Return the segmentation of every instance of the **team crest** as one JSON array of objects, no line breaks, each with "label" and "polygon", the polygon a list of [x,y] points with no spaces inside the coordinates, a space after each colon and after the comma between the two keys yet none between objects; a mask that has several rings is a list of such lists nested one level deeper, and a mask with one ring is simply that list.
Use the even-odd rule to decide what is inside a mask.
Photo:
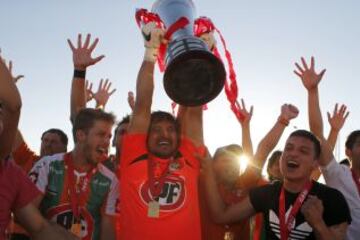
[{"label": "team crest", "polygon": [[[186,196],[185,186],[183,178],[176,176],[168,176],[165,181],[162,191],[158,198],[154,199],[159,202],[160,206],[160,211],[175,211],[180,208],[184,204]],[[146,205],[153,200],[153,196],[152,196],[150,191],[149,182],[147,181],[140,185],[139,193],[142,200]]]},{"label": "team crest", "polygon": [[[70,204],[64,204],[49,209],[47,212],[47,217],[50,221],[55,222],[60,225],[64,227],[65,229],[70,230],[73,222],[74,222],[74,218]],[[80,236],[82,240],[91,240],[92,238],[92,234],[94,230],[94,223],[93,219],[91,215],[86,209],[82,208],[80,209],[81,217],[80,223],[81,225],[81,231]]]}]

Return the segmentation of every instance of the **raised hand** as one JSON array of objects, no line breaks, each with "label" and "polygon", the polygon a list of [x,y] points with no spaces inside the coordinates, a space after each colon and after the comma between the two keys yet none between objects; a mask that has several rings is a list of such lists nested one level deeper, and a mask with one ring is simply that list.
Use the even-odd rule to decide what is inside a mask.
[{"label": "raised hand", "polygon": [[[11,60],[10,59],[9,64],[7,67],[8,71],[9,71],[12,78],[15,83],[22,78],[24,78],[24,75],[20,75],[14,76],[12,72],[13,64]],[[0,51],[0,61],[2,61],[6,66],[6,63],[5,58],[4,60],[1,56],[1,48]]]},{"label": "raised hand", "polygon": [[301,56],[302,67],[297,63],[295,63],[297,70],[294,70],[294,73],[300,77],[304,86],[307,90],[315,89],[317,87],[323,76],[327,69],[323,69],[319,74],[316,73],[315,68],[315,62],[314,57],[311,57],[310,69],[308,66],[304,58],[302,57]]},{"label": "raised hand", "polygon": [[236,99],[236,104],[240,112],[243,117],[243,119],[238,119],[241,125],[249,124],[252,117],[253,111],[253,106],[251,106],[249,112],[247,109],[245,103],[243,99],[241,99],[241,106],[237,100]]},{"label": "raised hand", "polygon": [[97,92],[93,94],[93,97],[96,101],[96,107],[105,107],[109,98],[116,90],[117,89],[112,89],[110,92],[110,90],[112,83],[107,79],[106,78],[105,83],[103,79],[101,79]]},{"label": "raised hand", "polygon": [[339,132],[343,126],[349,114],[349,110],[348,112],[347,109],[346,105],[342,104],[339,110],[338,108],[338,104],[336,104],[333,111],[333,115],[331,117],[331,115],[328,111],[327,113],[328,121],[331,127],[331,129],[336,131]]},{"label": "raised hand", "polygon": [[93,84],[94,83],[90,83],[90,85],[88,80],[87,79],[85,83],[86,97],[86,102],[88,102],[92,100],[94,96],[94,94],[92,90]]},{"label": "raised hand", "polygon": [[298,116],[299,112],[299,111],[296,106],[295,106],[291,104],[284,104],[283,106],[282,104],[280,118],[284,120],[289,122],[292,119],[296,118]]},{"label": "raised hand", "polygon": [[129,91],[128,94],[128,103],[132,111],[134,111],[135,104],[135,100],[134,93],[131,91]]},{"label": "raised hand", "polygon": [[74,67],[75,69],[84,71],[87,67],[95,64],[104,58],[105,56],[103,55],[93,58],[92,53],[96,46],[99,40],[97,37],[91,44],[91,35],[87,34],[86,38],[84,43],[82,43],[82,36],[80,33],[78,36],[77,47],[74,47],[74,46],[70,39],[67,40],[70,47],[73,53],[73,61]]},{"label": "raised hand", "polygon": [[146,49],[145,53],[144,60],[151,62],[155,62],[157,57],[159,48],[161,44],[162,43],[166,43],[166,42],[165,38],[164,40],[165,30],[158,27],[157,27],[155,22],[149,22],[142,28],[142,32],[144,39],[144,44]]},{"label": "raised hand", "polygon": [[200,36],[200,37],[207,45],[209,50],[212,51],[216,45],[216,40],[214,36],[214,32],[212,30],[211,32],[205,33]]}]

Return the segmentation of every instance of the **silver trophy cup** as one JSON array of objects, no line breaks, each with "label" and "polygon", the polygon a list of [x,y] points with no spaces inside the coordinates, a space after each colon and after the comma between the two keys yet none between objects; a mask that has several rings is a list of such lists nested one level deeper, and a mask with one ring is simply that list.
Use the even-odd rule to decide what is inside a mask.
[{"label": "silver trophy cup", "polygon": [[192,0],[158,0],[153,5],[152,12],[158,14],[165,25],[168,28],[181,17],[186,17],[190,23],[184,28],[180,29],[173,33],[171,40],[168,45],[165,59],[166,67],[164,75],[164,87],[167,94],[173,101],[181,105],[188,106],[200,106],[214,99],[221,91],[224,85],[226,74],[223,63],[215,56],[211,52],[204,41],[199,38],[194,36],[193,27],[195,16],[195,7]]}]

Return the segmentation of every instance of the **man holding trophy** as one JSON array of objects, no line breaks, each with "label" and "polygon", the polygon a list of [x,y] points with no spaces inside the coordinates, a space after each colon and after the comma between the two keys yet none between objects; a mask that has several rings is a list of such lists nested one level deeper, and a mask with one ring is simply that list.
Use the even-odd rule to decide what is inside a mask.
[{"label": "man holding trophy", "polygon": [[[198,180],[200,169],[200,161],[194,156],[205,154],[205,148],[203,138],[202,113],[202,105],[214,98],[222,89],[225,79],[225,70],[222,62],[209,51],[205,42],[198,38],[193,36],[193,4],[191,0],[158,0],[153,7],[153,11],[160,15],[161,19],[168,30],[167,32],[153,20],[143,24],[142,29],[145,45],[145,55],[137,79],[135,106],[133,112],[128,131],[123,140],[120,164],[120,194],[121,198],[120,205],[121,216],[119,220],[118,239],[186,239],[201,240],[201,232],[198,193]],[[165,90],[174,101],[180,104],[177,119],[169,113],[160,111],[151,112],[151,106],[154,87],[154,69],[156,61],[164,44],[167,48],[166,67],[164,78]],[[180,28],[176,26],[181,18],[188,18]]]}]

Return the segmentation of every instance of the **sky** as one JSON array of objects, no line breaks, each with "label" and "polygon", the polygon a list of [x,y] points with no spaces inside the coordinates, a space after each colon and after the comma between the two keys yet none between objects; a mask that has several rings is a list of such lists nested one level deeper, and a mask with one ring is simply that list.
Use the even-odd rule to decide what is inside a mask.
[{"label": "sky", "polygon": [[[297,128],[308,129],[306,92],[297,76],[293,73],[295,61],[300,61],[301,55],[308,59],[313,55],[316,60],[316,69],[328,69],[320,85],[320,101],[324,120],[325,134],[329,131],[326,115],[326,111],[332,111],[335,103],[346,103],[351,113],[340,134],[338,146],[335,153],[338,158],[344,158],[344,144],[347,134],[359,127],[357,122],[360,118],[360,107],[358,103],[360,56],[360,14],[360,2],[356,0],[304,0],[300,1],[278,0],[267,1],[263,0],[246,1],[242,0],[194,0],[197,10],[197,16],[206,16],[211,18],[226,40],[234,62],[239,90],[239,98],[243,98],[248,106],[254,105],[254,112],[251,124],[251,131],[254,148],[275,122],[280,113],[281,104],[292,103],[299,108],[300,114],[285,131],[276,149],[282,149],[284,142],[291,131]],[[68,37],[74,42],[78,33],[86,34],[91,33],[93,37],[98,37],[100,41],[94,52],[94,56],[105,54],[105,58],[97,64],[88,68],[87,77],[96,87],[101,78],[109,78],[117,90],[108,102],[107,109],[117,115],[118,120],[130,112],[127,102],[127,91],[135,91],[136,77],[143,58],[143,40],[134,19],[135,9],[140,8],[150,9],[154,1],[116,0],[103,1],[87,0],[70,1],[42,0],[0,0],[0,46],[4,58],[13,60],[15,74],[24,74],[25,78],[17,84],[22,96],[23,105],[19,127],[26,141],[34,151],[38,151],[40,146],[40,137],[42,132],[53,127],[63,129],[71,139],[71,125],[69,119],[70,107],[70,89],[73,71],[71,52],[66,41]],[[204,114],[204,131],[206,144],[212,152],[218,147],[233,143],[241,144],[241,131],[240,126],[230,109],[224,93],[208,104],[208,109]],[[162,87],[162,75],[157,68],[155,76],[155,90],[152,110],[162,110],[171,111],[171,102]],[[88,106],[94,106],[93,102]]]}]

